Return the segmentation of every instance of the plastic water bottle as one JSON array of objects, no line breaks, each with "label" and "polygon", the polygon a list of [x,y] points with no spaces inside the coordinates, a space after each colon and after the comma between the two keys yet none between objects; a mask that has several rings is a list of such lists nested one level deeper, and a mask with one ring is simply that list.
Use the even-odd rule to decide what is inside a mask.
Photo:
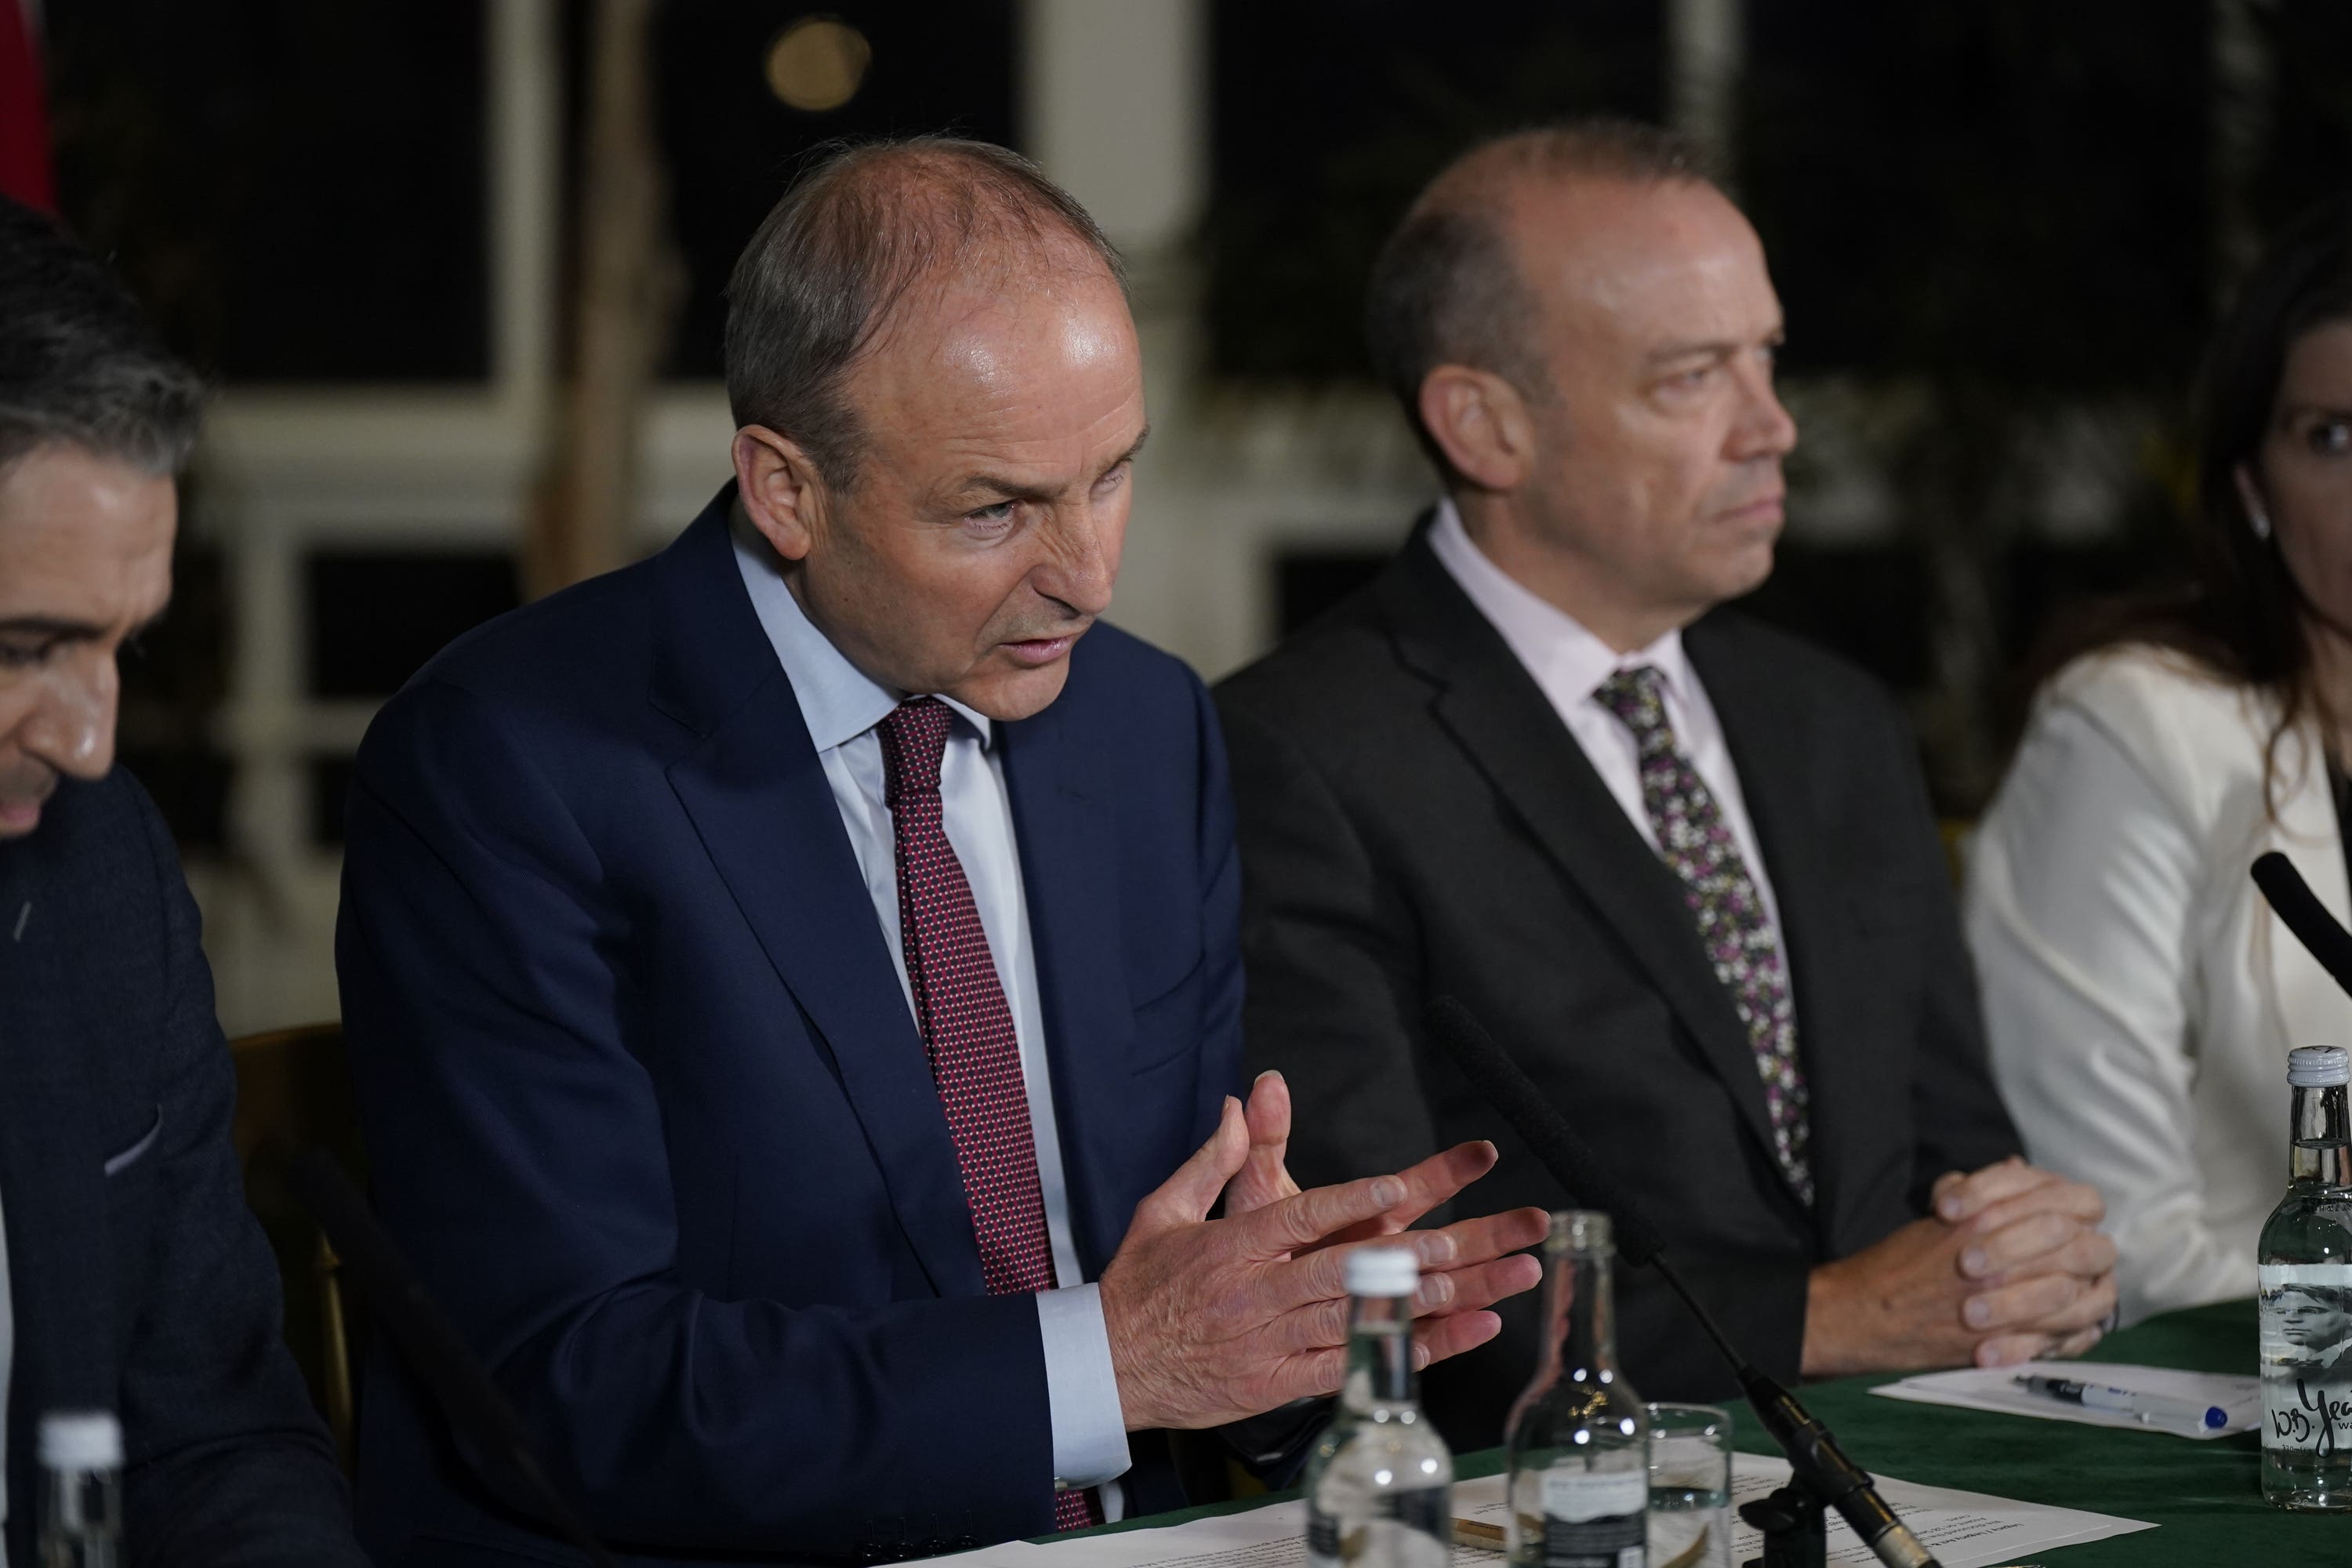
[{"label": "plastic water bottle", "polygon": [[1309,1458],[1303,1484],[1309,1508],[1306,1555],[1310,1568],[1449,1568],[1452,1556],[1451,1489],[1454,1474],[1451,1452],[1417,1405],[1417,1380],[1412,1369],[1410,1300],[1418,1283],[1417,1258],[1410,1247],[1369,1246],[1351,1252],[1346,1259],[1346,1283],[1351,1299],[1347,1371],[1336,1419]]},{"label": "plastic water bottle", "polygon": [[2347,1115],[2347,1084],[2352,1084],[2352,1057],[2340,1047],[2304,1048],[2290,1051],[2291,1164],[2289,1190],[2263,1226],[2258,1246],[2261,1370],[2264,1408],[2261,1478],[2265,1499],[2274,1506],[2298,1510],[2352,1510],[2352,1115]]},{"label": "plastic water bottle", "polygon": [[122,1436],[119,1421],[111,1412],[51,1412],[41,1418],[37,1431],[37,1454],[43,1486],[37,1552],[39,1568],[117,1568],[120,1559]]},{"label": "plastic water bottle", "polygon": [[1645,1568],[1648,1496],[1648,1419],[1645,1406],[1616,1366],[1613,1318],[1613,1242],[1609,1215],[1591,1210],[1555,1212],[1547,1246],[1540,1359],[1534,1379],[1513,1407],[1507,1430],[1509,1509],[1508,1552],[1515,1568]]}]

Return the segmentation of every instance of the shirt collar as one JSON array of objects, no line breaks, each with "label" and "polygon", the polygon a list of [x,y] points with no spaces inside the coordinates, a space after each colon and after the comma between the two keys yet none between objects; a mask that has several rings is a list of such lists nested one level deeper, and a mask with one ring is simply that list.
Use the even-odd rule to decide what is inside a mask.
[{"label": "shirt collar", "polygon": [[1555,701],[1583,702],[1615,672],[1648,665],[1659,670],[1669,693],[1687,697],[1693,681],[1679,627],[1672,630],[1641,649],[1621,654],[1573,618],[1508,575],[1473,542],[1451,498],[1440,499],[1428,542],[1443,565]]},{"label": "shirt collar", "polygon": [[[758,618],[789,679],[815,749],[822,754],[864,734],[886,718],[908,695],[877,682],[854,665],[808,617],[785,579],[783,562],[737,509],[730,526],[737,564]],[[938,698],[971,727],[984,748],[992,742],[992,721],[954,699],[941,695]]]}]

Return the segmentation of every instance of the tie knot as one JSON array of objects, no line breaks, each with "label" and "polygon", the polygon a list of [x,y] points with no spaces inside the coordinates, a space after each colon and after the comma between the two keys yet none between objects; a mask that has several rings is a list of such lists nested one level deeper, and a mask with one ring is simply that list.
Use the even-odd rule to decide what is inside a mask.
[{"label": "tie knot", "polygon": [[901,799],[911,795],[939,793],[944,748],[952,721],[952,710],[934,697],[920,697],[903,701],[877,726],[886,767],[886,803],[895,807]]},{"label": "tie knot", "polygon": [[1592,695],[1636,736],[1646,736],[1667,727],[1663,698],[1663,674],[1655,667],[1643,666],[1616,671],[1597,688]]}]

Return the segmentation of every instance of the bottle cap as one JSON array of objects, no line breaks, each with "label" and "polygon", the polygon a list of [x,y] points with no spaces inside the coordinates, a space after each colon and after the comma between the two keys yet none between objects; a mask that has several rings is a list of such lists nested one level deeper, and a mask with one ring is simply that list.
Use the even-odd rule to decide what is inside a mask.
[{"label": "bottle cap", "polygon": [[2288,1081],[2292,1088],[2317,1088],[2341,1086],[2352,1081],[2352,1054],[2340,1047],[2297,1047],[2289,1052]]},{"label": "bottle cap", "polygon": [[1345,1268],[1345,1284],[1349,1294],[1360,1297],[1402,1297],[1411,1295],[1416,1288],[1419,1271],[1417,1256],[1410,1247],[1362,1247],[1347,1254]]},{"label": "bottle cap", "polygon": [[1613,1236],[1610,1216],[1606,1212],[1589,1210],[1563,1210],[1552,1212],[1548,1249],[1581,1253],[1613,1252]]},{"label": "bottle cap", "polygon": [[124,1460],[121,1428],[114,1413],[103,1411],[67,1411],[44,1414],[38,1426],[38,1455],[41,1464],[47,1469],[84,1471],[121,1468]]}]

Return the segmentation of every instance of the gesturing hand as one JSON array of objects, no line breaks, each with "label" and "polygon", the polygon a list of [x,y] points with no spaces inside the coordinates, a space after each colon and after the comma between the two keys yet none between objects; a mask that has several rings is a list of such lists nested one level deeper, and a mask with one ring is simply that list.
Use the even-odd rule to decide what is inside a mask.
[{"label": "gesturing hand", "polygon": [[[1384,1222],[1414,1201],[1416,1188],[1402,1176],[1386,1175],[1279,1196],[1255,1192],[1256,1206],[1213,1222],[1204,1216],[1251,1157],[1250,1128],[1240,1101],[1228,1098],[1216,1133],[1165,1183],[1144,1200],[1100,1283],[1101,1300],[1128,1428],[1213,1426],[1339,1388],[1344,1368],[1347,1310],[1339,1237]],[[1410,1236],[1425,1272],[1414,1302],[1417,1314],[1445,1313],[1416,1325],[1416,1366],[1473,1348],[1499,1331],[1499,1320],[1486,1307],[1538,1282],[1541,1268],[1533,1258],[1507,1256],[1541,1239],[1547,1218],[1540,1210],[1524,1209]],[[1474,1144],[1454,1152],[1454,1168],[1492,1165],[1492,1149]],[[1445,1184],[1441,1176],[1423,1180],[1423,1193]]]}]

